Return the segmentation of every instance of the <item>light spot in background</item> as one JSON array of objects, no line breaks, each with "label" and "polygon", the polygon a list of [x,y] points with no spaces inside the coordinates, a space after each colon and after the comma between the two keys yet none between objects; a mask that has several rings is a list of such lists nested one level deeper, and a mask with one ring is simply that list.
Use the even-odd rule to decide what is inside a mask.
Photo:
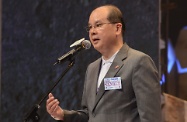
[{"label": "light spot in background", "polygon": [[[182,74],[187,73],[187,67],[182,68],[180,62],[176,57],[176,55],[173,47],[170,40],[168,40],[168,46],[167,44],[168,48],[167,53],[168,61],[167,72],[169,75],[173,67],[175,62],[176,62],[177,66],[177,68],[178,74]],[[160,84],[163,85],[164,84],[166,80],[164,79],[166,78],[165,74],[162,74],[161,81],[160,79]],[[186,29],[187,31],[187,26],[186,26],[182,29]]]}]

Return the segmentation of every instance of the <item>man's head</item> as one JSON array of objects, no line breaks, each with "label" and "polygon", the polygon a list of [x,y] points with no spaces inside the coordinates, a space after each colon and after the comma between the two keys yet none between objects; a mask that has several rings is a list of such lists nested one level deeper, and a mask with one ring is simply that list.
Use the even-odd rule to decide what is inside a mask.
[{"label": "man's head", "polygon": [[107,19],[112,23],[121,23],[122,25],[122,33],[126,32],[125,31],[125,23],[124,22],[122,12],[119,10],[120,9],[113,5],[107,5],[105,6],[109,8],[109,13]]},{"label": "man's head", "polygon": [[111,5],[104,5],[93,10],[90,16],[87,29],[88,30],[90,39],[95,49],[102,53],[102,54],[109,50],[113,50],[116,51],[123,43],[123,33],[125,30],[125,24],[124,24],[121,11],[115,6]]}]

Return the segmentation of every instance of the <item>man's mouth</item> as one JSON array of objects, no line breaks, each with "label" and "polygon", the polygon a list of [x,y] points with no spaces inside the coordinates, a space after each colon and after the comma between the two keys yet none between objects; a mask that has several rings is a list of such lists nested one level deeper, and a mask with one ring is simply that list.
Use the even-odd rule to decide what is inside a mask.
[{"label": "man's mouth", "polygon": [[92,38],[93,42],[98,42],[100,40],[98,38],[94,38],[93,40]]}]

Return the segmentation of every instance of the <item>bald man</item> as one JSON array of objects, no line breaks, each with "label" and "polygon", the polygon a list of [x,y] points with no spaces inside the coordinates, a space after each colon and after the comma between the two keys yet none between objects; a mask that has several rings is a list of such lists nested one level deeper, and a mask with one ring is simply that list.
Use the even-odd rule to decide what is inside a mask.
[{"label": "bald man", "polygon": [[50,93],[46,105],[47,112],[55,119],[60,121],[69,122],[161,122],[161,113],[160,86],[158,77],[158,73],[154,63],[151,58],[147,55],[139,51],[135,50],[131,48],[124,42],[123,37],[125,30],[125,25],[123,21],[122,13],[116,6],[110,5],[105,5],[97,8],[92,11],[89,20],[87,30],[89,33],[89,37],[92,44],[95,49],[100,52],[102,56],[94,62],[89,65],[85,76],[85,80],[83,93],[82,100],[82,110],[71,110],[71,111],[62,109],[59,105],[59,101]]}]

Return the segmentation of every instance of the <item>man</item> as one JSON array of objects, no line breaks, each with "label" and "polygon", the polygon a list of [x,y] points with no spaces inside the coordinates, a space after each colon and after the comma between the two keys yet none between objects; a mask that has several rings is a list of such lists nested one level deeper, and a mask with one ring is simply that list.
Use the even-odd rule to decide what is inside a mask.
[{"label": "man", "polygon": [[74,111],[63,110],[59,105],[59,101],[55,99],[51,92],[48,99],[46,103],[46,108],[48,113],[57,120],[62,120],[65,122],[160,122],[161,120],[160,90],[160,86],[158,78],[158,74],[155,66],[151,58],[147,55],[141,52],[135,50],[131,48],[125,43],[123,43],[123,33],[125,30],[125,26],[122,18],[122,14],[120,10],[115,6],[111,5],[104,5],[93,10],[90,16],[87,29],[89,33],[90,40],[95,49],[101,53],[102,57],[98,59],[94,62],[89,65],[86,73],[83,93],[82,102],[82,110]]}]

